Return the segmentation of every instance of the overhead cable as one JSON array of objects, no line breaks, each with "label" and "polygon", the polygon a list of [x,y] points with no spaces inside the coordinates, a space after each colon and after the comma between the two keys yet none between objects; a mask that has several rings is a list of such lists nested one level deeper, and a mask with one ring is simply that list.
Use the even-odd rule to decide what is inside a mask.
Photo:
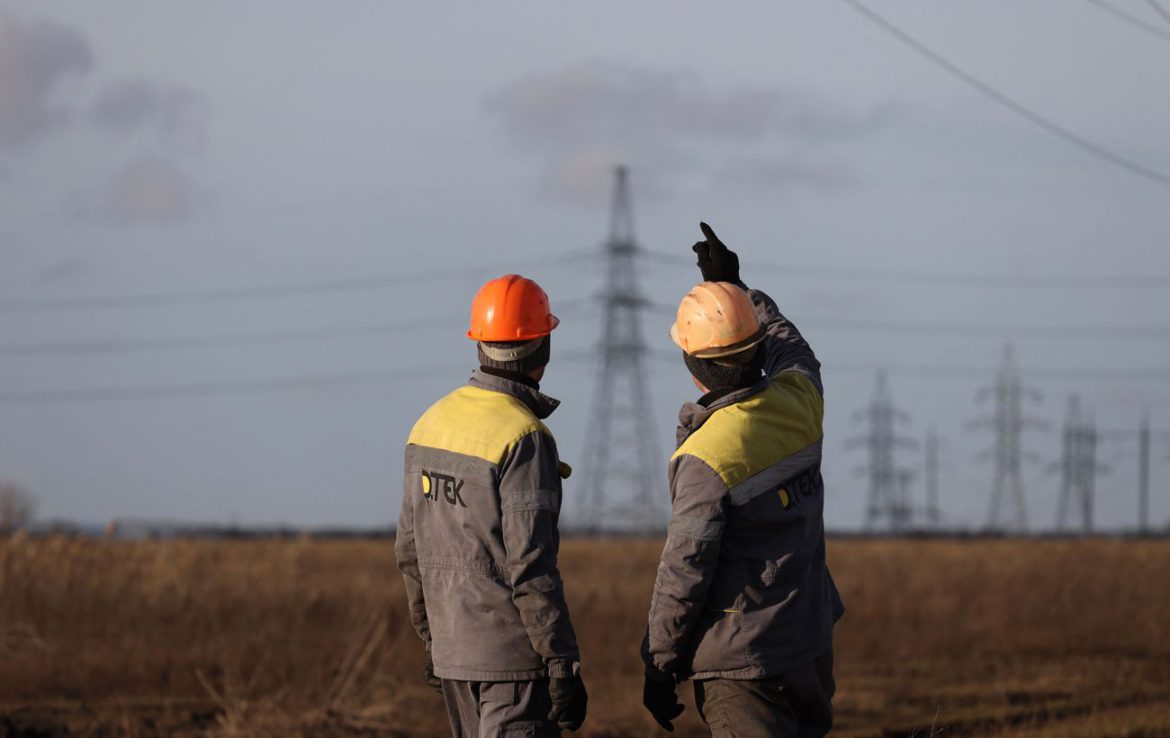
[{"label": "overhead cable", "polygon": [[[856,281],[895,282],[953,287],[1031,289],[1039,288],[1112,289],[1170,289],[1170,275],[1030,275],[1006,273],[964,273],[876,269],[852,267],[770,263],[751,261],[751,269],[781,271],[795,276]],[[679,266],[694,266],[694,260],[685,256],[658,252],[648,252],[657,262]]]},{"label": "overhead cable", "polygon": [[76,341],[47,341],[0,344],[0,357],[21,356],[43,356],[89,354],[110,354],[162,350],[183,350],[241,346],[248,347],[380,336],[424,327],[452,325],[459,319],[449,318],[398,323],[234,333],[214,335],[153,337],[145,338],[80,340]]},{"label": "overhead cable", "polygon": [[[961,379],[986,379],[995,375],[1000,370],[996,367],[985,367],[934,365],[892,364],[838,361],[822,356],[822,371],[828,373],[840,372],[867,373],[882,371],[893,374]],[[1170,367],[1158,367],[1142,369],[1123,369],[1059,368],[1021,368],[1018,373],[1030,377],[1040,377],[1052,380],[1083,381],[1090,380],[1128,382],[1155,382],[1170,381]],[[666,350],[650,350],[646,354],[656,360],[675,363],[685,371],[680,353]]]},{"label": "overhead cable", "polygon": [[1151,168],[1115,152],[1080,135],[1029,108],[966,71],[955,63],[921,42],[899,27],[858,0],[839,0],[844,4],[901,42],[916,53],[949,73],[985,96],[1044,130],[1089,153],[1104,161],[1161,186],[1170,187],[1170,175]]},{"label": "overhead cable", "polygon": [[[442,376],[451,366],[434,366],[363,372],[310,375],[249,380],[94,388],[54,389],[0,392],[0,404],[53,404],[77,402],[182,398],[389,383],[402,380]],[[970,379],[982,379],[994,375],[997,369],[993,367],[980,367],[839,362],[825,361],[823,369],[826,373],[885,371],[892,374]],[[1170,381],[1170,367],[1141,369],[1096,369],[1074,368],[1020,369],[1022,375],[1057,380],[1080,381],[1159,382]],[[679,353],[652,350],[645,353],[651,358],[676,362],[679,368],[685,371]],[[576,363],[567,366],[578,367]]]},{"label": "overhead cable", "polygon": [[0,392],[0,404],[46,404],[75,402],[177,398],[301,389],[325,388],[339,386],[385,383],[412,378],[440,376],[451,368],[438,366],[364,372],[326,374],[244,380],[162,385],[129,386],[100,388],[58,389]]},{"label": "overhead cable", "polygon": [[1156,0],[1147,0],[1147,2],[1153,10],[1169,24],[1170,24],[1170,11],[1168,11]]},{"label": "overhead cable", "polygon": [[[1141,18],[1110,3],[1105,0],[1084,0],[1089,4],[1135,27],[1140,29],[1164,42],[1170,43],[1170,31],[1149,23]],[[1153,0],[1149,0],[1152,7],[1161,14],[1165,14],[1165,10]]]},{"label": "overhead cable", "polygon": [[[0,314],[48,312],[81,309],[127,308],[216,303],[283,298],[311,295],[357,292],[436,281],[453,278],[496,274],[499,270],[499,260],[490,264],[451,266],[416,272],[374,274],[278,284],[212,288],[156,293],[56,298],[0,299]],[[588,252],[573,252],[542,258],[524,258],[525,267],[569,262],[580,258]]]},{"label": "overhead cable", "polygon": [[915,335],[948,335],[1002,339],[1014,337],[1102,341],[1153,338],[1170,338],[1170,325],[1140,326],[1126,325],[1104,326],[1096,325],[1066,326],[1012,325],[914,322],[856,319],[830,319],[812,318],[801,321],[801,325],[814,330],[910,334]]},{"label": "overhead cable", "polygon": [[[1101,369],[1073,367],[1069,368],[1021,368],[1018,374],[1029,377],[1039,377],[1051,380],[1084,381],[1155,382],[1170,381],[1170,367],[1161,367],[1142,369]],[[870,372],[882,370],[895,374],[984,379],[995,374],[999,370],[994,367],[981,367],[926,365],[891,365],[867,363],[835,362],[830,360],[823,363],[823,371],[830,372],[837,371]]]},{"label": "overhead cable", "polygon": [[[308,342],[374,338],[424,327],[454,326],[461,321],[461,317],[452,316],[421,321],[234,333],[210,335],[51,341],[0,344],[0,357],[29,357],[98,354],[114,354],[172,350],[191,350],[297,344]],[[1170,338],[1170,325],[1069,325],[1059,326],[928,322],[812,317],[800,322],[809,330],[912,335],[977,337],[993,339],[1022,338],[1109,341]],[[592,302],[591,297],[578,300],[557,302],[559,306],[573,306],[567,312],[558,306],[556,312],[563,314],[578,313]],[[668,317],[674,317],[675,308],[643,300],[642,306],[650,312]]]}]

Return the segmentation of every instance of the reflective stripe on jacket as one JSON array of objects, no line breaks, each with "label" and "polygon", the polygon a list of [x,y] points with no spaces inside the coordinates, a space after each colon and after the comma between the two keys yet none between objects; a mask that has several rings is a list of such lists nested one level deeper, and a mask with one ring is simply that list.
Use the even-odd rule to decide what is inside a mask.
[{"label": "reflective stripe on jacket", "polygon": [[562,470],[554,439],[542,421],[560,403],[519,382],[476,371],[468,384],[438,401],[415,424],[405,451],[404,492],[395,545],[398,567],[404,577],[413,625],[432,654],[436,676],[469,681],[509,681],[568,676],[580,658],[557,567]]},{"label": "reflective stripe on jacket", "polygon": [[648,665],[681,678],[758,679],[788,671],[812,661],[831,645],[832,626],[844,610],[825,563],[821,461],[823,402],[818,361],[805,341],[763,292],[748,290],[768,333],[764,343],[766,377],[751,387],[725,394],[711,393],[681,409],[677,448],[669,467],[672,514],[654,588],[643,655]]}]

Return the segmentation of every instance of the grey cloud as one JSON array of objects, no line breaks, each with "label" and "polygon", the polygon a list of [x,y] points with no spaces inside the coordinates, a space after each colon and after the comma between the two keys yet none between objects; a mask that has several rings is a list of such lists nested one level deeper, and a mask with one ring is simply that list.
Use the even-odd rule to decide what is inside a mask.
[{"label": "grey cloud", "polygon": [[96,128],[110,134],[131,134],[146,130],[154,132],[165,142],[186,147],[199,147],[204,140],[209,114],[209,107],[203,96],[189,89],[163,85],[139,79],[121,81],[105,87],[97,96],[89,110],[89,119]]},{"label": "grey cloud", "polygon": [[156,155],[144,155],[133,160],[96,190],[75,193],[65,201],[66,213],[74,219],[118,226],[150,225],[162,226],[179,224],[189,219],[195,208],[195,190],[190,179],[172,159]]},{"label": "grey cloud", "polygon": [[718,91],[710,89],[695,75],[683,72],[647,70],[618,65],[597,63],[570,68],[554,74],[527,78],[498,91],[486,100],[488,110],[500,116],[517,139],[555,144],[574,143],[608,137],[641,137],[702,138],[737,142],[754,141],[774,135],[794,137],[809,141],[847,137],[864,132],[883,117],[874,113],[855,114],[839,106],[806,93],[790,90],[753,88]]},{"label": "grey cloud", "polygon": [[70,76],[88,73],[92,65],[92,54],[87,41],[72,29],[58,23],[43,20],[25,21],[14,16],[0,7],[0,148],[13,148],[27,144],[67,124],[73,115],[69,107],[54,98],[60,83]]},{"label": "grey cloud", "polygon": [[712,88],[695,75],[683,72],[650,70],[612,64],[594,63],[520,80],[490,95],[485,101],[486,111],[501,122],[508,137],[524,150],[540,157],[546,167],[544,182],[553,192],[568,199],[592,201],[606,184],[610,165],[622,160],[640,167],[644,177],[656,174],[660,182],[704,180],[709,185],[735,168],[746,169],[758,186],[775,185],[787,190],[851,185],[857,178],[834,162],[792,164],[794,150],[820,149],[863,135],[887,125],[902,112],[893,104],[859,112],[805,91],[774,88]]}]

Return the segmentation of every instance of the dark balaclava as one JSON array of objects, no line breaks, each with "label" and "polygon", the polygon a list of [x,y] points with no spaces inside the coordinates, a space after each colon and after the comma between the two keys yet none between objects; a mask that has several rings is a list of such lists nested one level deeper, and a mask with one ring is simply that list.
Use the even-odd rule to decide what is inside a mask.
[{"label": "dark balaclava", "polygon": [[758,345],[751,349],[726,357],[715,359],[703,359],[684,353],[684,360],[688,369],[695,378],[711,391],[737,389],[751,386],[760,380],[763,373],[764,353]]},{"label": "dark balaclava", "polygon": [[524,341],[479,342],[477,346],[479,364],[485,368],[525,375],[549,363],[550,357],[550,336],[546,335],[540,338]]}]

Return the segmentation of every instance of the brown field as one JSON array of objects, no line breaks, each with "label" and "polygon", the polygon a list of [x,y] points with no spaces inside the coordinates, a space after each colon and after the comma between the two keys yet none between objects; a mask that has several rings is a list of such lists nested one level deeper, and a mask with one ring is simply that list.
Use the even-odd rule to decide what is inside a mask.
[{"label": "brown field", "polygon": [[[409,625],[389,541],[126,542],[60,538],[0,540],[0,736],[239,736],[446,735],[442,703],[420,680],[422,649]],[[1041,736],[1170,736],[1170,541],[936,541],[832,540],[830,561],[849,610],[836,633],[838,731],[841,736],[982,735]],[[591,707],[584,736],[663,736],[640,708],[640,663],[637,654],[660,542],[570,540],[564,544],[562,567],[581,644]],[[691,706],[676,727],[680,736],[705,734]]]}]

